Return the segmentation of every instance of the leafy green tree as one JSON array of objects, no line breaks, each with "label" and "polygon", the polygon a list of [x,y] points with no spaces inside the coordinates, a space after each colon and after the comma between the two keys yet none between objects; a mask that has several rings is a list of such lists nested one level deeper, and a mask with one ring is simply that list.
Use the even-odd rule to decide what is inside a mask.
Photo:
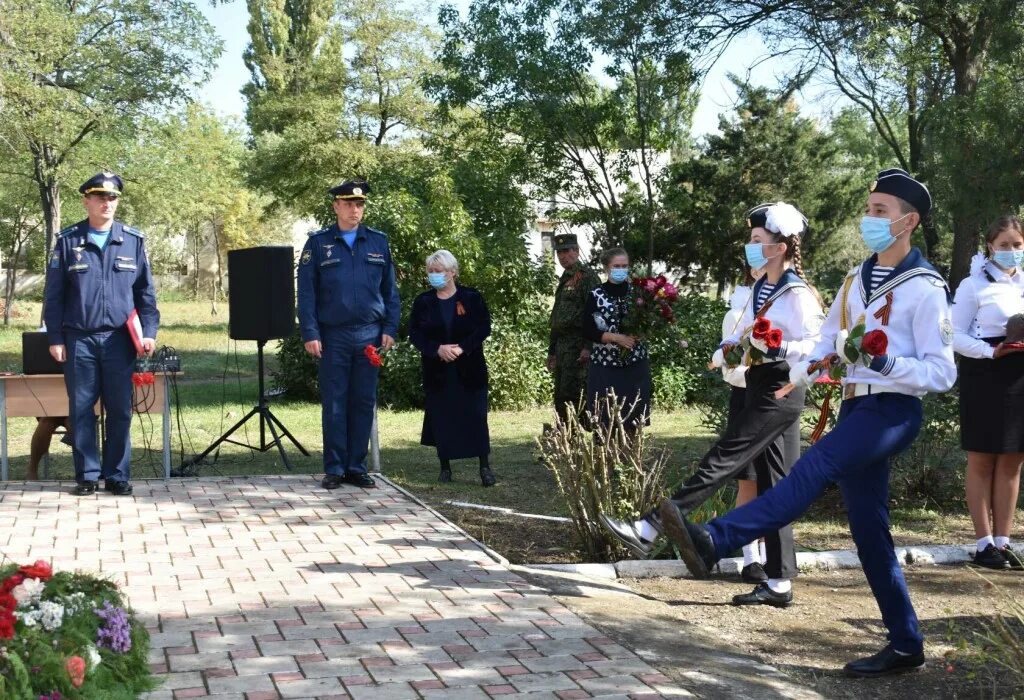
[{"label": "leafy green tree", "polygon": [[790,96],[793,88],[779,92],[755,87],[733,78],[739,95],[735,115],[720,117],[720,134],[710,136],[693,157],[673,164],[663,186],[666,213],[665,232],[655,254],[684,273],[684,279],[713,283],[720,291],[728,284],[742,278],[745,268],[742,247],[749,237],[744,218],[746,210],[762,202],[785,200],[797,206],[810,220],[810,232],[801,241],[805,263],[812,276],[818,271],[818,261],[827,269],[830,259],[826,247],[832,235],[860,212],[865,185],[856,166],[852,167],[830,134],[819,129],[814,121],[799,114]]},{"label": "leafy green tree", "polygon": [[61,194],[77,150],[89,139],[104,133],[129,138],[136,123],[150,111],[185,101],[192,86],[204,79],[221,45],[195,5],[188,0],[109,0],[105,2],[52,2],[48,0],[9,0],[0,14],[0,84],[3,88],[2,131],[4,144],[17,156],[24,153],[31,157],[30,179],[38,190],[48,249],[61,223]]},{"label": "leafy green tree", "polygon": [[[638,225],[648,241],[645,257],[650,258],[655,218],[655,182],[662,166],[658,157],[672,149],[689,118],[695,74],[690,65],[687,48],[699,33],[691,24],[680,30],[666,4],[645,0],[625,2],[550,0],[475,0],[464,21],[452,7],[443,9],[439,20],[445,35],[439,60],[444,70],[429,81],[429,91],[441,102],[442,112],[469,107],[478,110],[489,127],[502,136],[518,139],[536,162],[537,184],[542,197],[560,196],[561,217],[590,225],[601,242],[621,242]],[[623,207],[623,194],[634,183],[640,184],[641,217],[630,217]]]}]

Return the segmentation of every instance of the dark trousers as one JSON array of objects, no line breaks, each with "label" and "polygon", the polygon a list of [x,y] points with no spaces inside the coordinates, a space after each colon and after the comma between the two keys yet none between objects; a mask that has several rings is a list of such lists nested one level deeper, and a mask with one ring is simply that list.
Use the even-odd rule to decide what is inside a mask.
[{"label": "dark trousers", "polygon": [[788,524],[804,513],[830,483],[838,483],[847,509],[850,529],[866,576],[880,610],[891,644],[899,651],[912,654],[922,650],[923,640],[889,530],[888,485],[891,457],[909,447],[920,430],[922,416],[921,399],[901,394],[881,393],[842,401],[838,425],[799,459],[786,479],[750,503],[708,523],[707,528],[713,539],[717,555],[724,556],[739,546]]},{"label": "dark trousers", "polygon": [[[122,481],[129,481],[131,452],[130,437],[133,390],[132,378],[136,352],[127,330],[87,333],[67,332],[65,338],[67,354],[64,366],[64,377],[69,399],[69,420],[72,436],[73,457],[76,481],[96,481],[100,478]],[[101,464],[97,442],[95,406],[98,399],[102,399],[105,415],[105,442]]]},{"label": "dark trousers", "polygon": [[381,338],[381,327],[375,324],[361,327],[321,327],[322,356],[319,365],[319,377],[322,405],[323,459],[325,473],[337,475],[366,473],[366,459],[376,400],[379,369],[372,365],[364,353],[367,345],[379,346]]},{"label": "dark trousers", "polygon": [[[751,366],[747,372],[746,405],[728,426],[723,436],[703,457],[696,472],[670,497],[683,514],[688,514],[702,504],[724,485],[744,472],[752,461],[756,469],[759,494],[770,490],[788,474],[792,463],[786,459],[799,454],[799,423],[805,400],[806,390],[796,389],[781,399],[775,399],[774,392],[788,383],[789,365],[785,362]],[[775,530],[764,533],[767,558],[765,570],[769,577],[791,579],[798,575],[792,529],[788,522]],[[736,546],[742,546],[758,538],[752,537]]]}]

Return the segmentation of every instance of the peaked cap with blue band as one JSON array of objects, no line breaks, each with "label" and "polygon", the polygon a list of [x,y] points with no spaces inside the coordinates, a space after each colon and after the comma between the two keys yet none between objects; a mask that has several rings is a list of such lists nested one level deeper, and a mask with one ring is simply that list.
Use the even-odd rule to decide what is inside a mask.
[{"label": "peaked cap with blue band", "polygon": [[120,196],[123,191],[123,180],[117,175],[110,172],[101,172],[90,178],[79,187],[79,192],[84,195],[97,194],[112,194]]},{"label": "peaked cap with blue band", "polygon": [[366,200],[367,196],[371,191],[370,185],[364,180],[347,180],[328,190],[333,200]]}]

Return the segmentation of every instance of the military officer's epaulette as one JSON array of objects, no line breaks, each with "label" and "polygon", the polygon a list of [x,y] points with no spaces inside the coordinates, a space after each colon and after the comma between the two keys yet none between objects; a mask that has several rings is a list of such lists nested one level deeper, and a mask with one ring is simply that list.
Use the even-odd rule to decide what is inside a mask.
[{"label": "military officer's epaulette", "polygon": [[323,234],[327,233],[331,227],[327,227],[321,229],[310,231],[307,235],[311,238]]},{"label": "military officer's epaulette", "polygon": [[134,235],[140,238],[144,238],[146,236],[142,232],[134,228],[127,225],[122,224],[122,230],[126,233]]},{"label": "military officer's epaulette", "polygon": [[61,237],[65,236],[74,232],[78,229],[78,224],[76,223],[58,232],[57,237]]},{"label": "military officer's epaulette", "polygon": [[363,226],[367,232],[376,234],[385,238],[387,238],[387,234],[383,232],[373,228],[367,226]]}]

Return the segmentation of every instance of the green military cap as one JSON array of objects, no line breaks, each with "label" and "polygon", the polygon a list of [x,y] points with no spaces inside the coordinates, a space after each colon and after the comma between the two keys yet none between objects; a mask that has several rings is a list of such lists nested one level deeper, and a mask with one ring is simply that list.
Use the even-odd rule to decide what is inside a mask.
[{"label": "green military cap", "polygon": [[577,236],[574,234],[559,234],[554,237],[554,249],[557,252],[574,248],[578,248]]}]

